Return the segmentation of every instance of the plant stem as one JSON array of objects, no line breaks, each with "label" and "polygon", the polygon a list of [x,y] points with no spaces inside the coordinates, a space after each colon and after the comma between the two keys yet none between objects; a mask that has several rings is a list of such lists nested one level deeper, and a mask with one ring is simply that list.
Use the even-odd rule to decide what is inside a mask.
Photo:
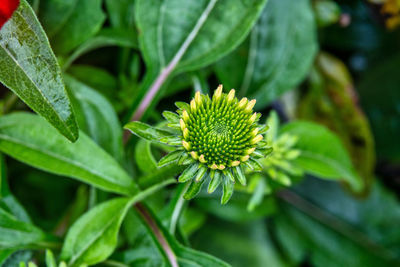
[{"label": "plant stem", "polygon": [[171,234],[174,234],[176,229],[176,226],[178,222],[185,200],[183,197],[183,196],[187,190],[190,184],[191,183],[186,183],[180,188],[179,188],[177,194],[178,192],[177,200],[174,206],[170,221],[170,225],[169,230]]},{"label": "plant stem", "polygon": [[144,205],[140,203],[137,203],[134,207],[146,224],[149,229],[153,232],[154,236],[157,240],[158,244],[160,245],[162,250],[165,254],[168,259],[169,262],[172,267],[178,267],[178,264],[177,259],[175,254],[164,235],[160,229],[159,228],[157,224],[153,219],[151,214],[148,211]]}]

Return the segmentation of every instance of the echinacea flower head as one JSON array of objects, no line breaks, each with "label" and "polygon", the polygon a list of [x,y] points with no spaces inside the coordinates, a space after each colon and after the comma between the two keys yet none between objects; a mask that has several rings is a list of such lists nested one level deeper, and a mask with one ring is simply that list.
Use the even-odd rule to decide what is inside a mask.
[{"label": "echinacea flower head", "polygon": [[196,92],[195,97],[188,103],[180,102],[176,103],[178,108],[177,113],[167,111],[162,114],[168,121],[168,126],[174,134],[171,136],[161,137],[160,141],[177,148],[160,160],[159,166],[174,163],[188,166],[178,178],[178,182],[192,182],[185,195],[188,199],[194,197],[200,190],[205,181],[209,180],[208,192],[213,193],[221,183],[223,191],[221,202],[226,204],[232,195],[236,180],[243,185],[246,185],[245,168],[260,172],[262,166],[258,161],[272,151],[263,138],[268,126],[258,124],[261,114],[252,111],[256,101],[245,98],[238,100],[233,89],[227,94],[222,92],[222,84],[215,91],[213,97]]}]

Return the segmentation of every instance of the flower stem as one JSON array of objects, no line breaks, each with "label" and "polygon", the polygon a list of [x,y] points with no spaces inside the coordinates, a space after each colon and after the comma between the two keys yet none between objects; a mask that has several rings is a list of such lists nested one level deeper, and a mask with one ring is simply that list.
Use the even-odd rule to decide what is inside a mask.
[{"label": "flower stem", "polygon": [[134,207],[145,223],[148,228],[153,234],[153,236],[167,258],[169,262],[172,267],[178,267],[178,264],[176,256],[168,241],[162,232],[159,228],[156,221],[155,221],[150,213],[144,205],[140,203],[137,203]]},{"label": "flower stem", "polygon": [[183,196],[189,187],[190,183],[184,183],[186,184],[181,184],[177,192],[177,200],[174,206],[174,208],[171,216],[169,230],[171,234],[174,234],[176,229],[176,226],[178,222],[185,200],[183,197]]}]

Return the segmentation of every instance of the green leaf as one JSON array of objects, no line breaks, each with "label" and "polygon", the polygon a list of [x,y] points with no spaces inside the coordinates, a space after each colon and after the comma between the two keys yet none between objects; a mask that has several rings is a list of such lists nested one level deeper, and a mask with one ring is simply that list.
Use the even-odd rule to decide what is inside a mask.
[{"label": "green leaf", "polygon": [[142,122],[138,121],[134,121],[125,125],[124,128],[130,131],[139,137],[152,142],[157,142],[162,143],[159,141],[163,138],[167,138],[173,136],[168,131],[162,130],[151,126]]},{"label": "green leaf", "polygon": [[138,190],[137,186],[129,176],[114,159],[82,132],[80,132],[81,138],[75,143],[71,143],[62,137],[41,118],[32,114],[26,113],[16,113],[0,117],[0,150],[9,155],[27,164],[52,173],[66,176],[77,179],[104,190],[127,195],[135,194]]},{"label": "green leaf", "polygon": [[162,158],[160,160],[157,164],[158,167],[160,167],[171,164],[175,162],[182,156],[183,152],[182,150],[175,150],[166,155]]},{"label": "green leaf", "polygon": [[79,266],[82,264],[92,265],[100,262],[106,259],[114,250],[117,244],[118,234],[121,224],[129,208],[137,202],[140,201],[168,184],[175,182],[174,180],[169,180],[139,193],[135,196],[131,198],[117,198],[104,202],[90,210],[78,219],[70,229],[67,234],[61,253],[61,259],[69,262],[69,266]]},{"label": "green leaf", "polygon": [[[231,51],[242,42],[256,21],[267,0],[209,0],[190,1],[182,0],[163,1],[155,0],[138,0],[135,6],[136,23],[139,33],[139,43],[147,68],[147,72],[141,86],[133,108],[136,109],[144,96],[148,93],[144,105],[150,105],[155,103],[154,98],[159,97],[158,93],[163,84],[172,73],[176,74],[186,71],[198,69],[214,62]],[[141,106],[135,115],[141,117],[143,110]]]},{"label": "green leaf", "polygon": [[19,97],[31,108],[36,112],[45,118],[66,137],[71,141],[75,141],[78,137],[78,129],[72,109],[63,83],[59,66],[49,44],[48,40],[33,11],[26,1],[22,0],[19,7],[9,21],[2,28],[0,32],[0,57],[2,61],[0,65],[0,82],[13,91]]},{"label": "green leaf", "polygon": [[6,211],[0,208],[0,250],[5,249],[14,249],[25,248],[35,244],[46,239],[46,235],[41,230],[29,223],[24,222],[20,221],[14,216]]},{"label": "green leaf", "polygon": [[[87,40],[99,31],[105,19],[105,15],[101,8],[102,0],[80,0],[75,2],[72,11],[68,5],[68,17],[63,19],[61,28],[60,26],[54,35],[52,34],[50,39],[54,50],[57,53],[62,54],[66,54]],[[55,2],[54,5],[58,5]],[[52,13],[52,10],[48,11]]]},{"label": "green leaf", "polygon": [[350,184],[355,191],[359,191],[362,186],[362,181],[356,172],[353,166],[349,155],[338,137],[326,128],[325,127],[311,122],[303,121],[294,121],[283,126],[280,130],[280,134],[287,133],[298,137],[298,140],[295,146],[295,148],[300,150],[300,156],[293,160],[294,164],[295,164],[303,169],[307,172],[322,178],[329,179],[342,179]]},{"label": "green leaf", "polygon": [[122,141],[122,132],[118,117],[110,103],[103,96],[93,89],[68,75],[64,75],[64,79],[67,87],[73,96],[74,99],[73,104],[80,129],[88,135],[98,144],[120,162],[122,161],[123,154]]},{"label": "green leaf", "polygon": [[316,30],[312,9],[308,0],[269,0],[258,22],[252,31],[247,41],[232,53],[220,61],[216,66],[217,76],[229,88],[236,88],[242,96],[248,95],[252,98],[257,98],[257,108],[264,107],[279,96],[298,85],[304,78],[310,67],[317,49]]},{"label": "green leaf", "polygon": [[188,200],[192,199],[198,195],[203,185],[206,180],[207,179],[203,179],[199,181],[197,181],[194,179],[193,179],[190,184],[189,188],[187,190],[183,195],[184,199]]},{"label": "green leaf", "polygon": [[194,177],[197,172],[199,167],[198,164],[192,164],[187,167],[178,178],[178,181],[182,183],[185,182],[189,181],[190,179],[194,178]]},{"label": "green leaf", "polygon": [[57,267],[57,265],[53,254],[50,250],[46,250],[45,260],[46,262],[46,267]]},{"label": "green leaf", "polygon": [[[236,47],[245,37],[254,24],[266,2],[265,0],[240,0],[218,1],[214,0],[208,1],[195,1],[175,0],[171,1],[145,0],[138,0],[136,4],[136,19],[139,30],[142,33],[139,38],[140,46],[149,69],[154,67],[161,69],[170,63],[174,57],[178,57],[177,72],[197,69],[213,62]],[[170,38],[172,33],[175,38]]]},{"label": "green leaf", "polygon": [[39,18],[48,36],[51,37],[66,24],[69,18],[73,12],[79,0],[60,1],[56,0],[41,0],[40,5]]},{"label": "green leaf", "polygon": [[133,35],[132,32],[125,29],[119,29],[109,28],[107,29],[103,29],[95,36],[89,39],[79,46],[68,58],[63,65],[64,70],[68,68],[76,59],[84,54],[96,49],[103,47],[112,46],[116,46],[132,48],[138,48],[138,43],[136,35]]},{"label": "green leaf", "polygon": [[135,26],[134,15],[134,7],[135,1],[133,0],[121,0],[117,1],[113,0],[105,0],[106,7],[109,15],[110,22],[113,27],[120,28],[132,28],[132,30]]},{"label": "green leaf", "polygon": [[281,212],[274,217],[274,226],[271,230],[276,233],[276,237],[285,255],[292,260],[294,266],[306,259],[314,266],[319,267],[349,266],[360,267],[387,266],[396,266],[400,264],[400,231],[397,223],[400,218],[400,210],[396,196],[392,194],[381,185],[377,183],[373,185],[370,196],[361,200],[355,199],[342,189],[340,185],[334,182],[315,179],[306,179],[303,183],[296,187],[294,192],[286,192],[281,195]]}]

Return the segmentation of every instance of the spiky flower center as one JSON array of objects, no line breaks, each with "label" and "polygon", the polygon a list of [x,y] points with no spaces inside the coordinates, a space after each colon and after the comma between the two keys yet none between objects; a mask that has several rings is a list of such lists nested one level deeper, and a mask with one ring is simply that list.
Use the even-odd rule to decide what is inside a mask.
[{"label": "spiky flower center", "polygon": [[183,111],[181,118],[181,128],[183,136],[183,144],[193,158],[197,159],[202,163],[206,163],[211,169],[223,169],[226,167],[238,166],[241,162],[248,160],[249,156],[256,148],[256,143],[262,139],[262,135],[257,135],[258,131],[256,120],[258,115],[252,111],[255,101],[249,101],[244,97],[240,102],[234,96],[234,90],[231,90],[229,94],[222,94],[222,86],[216,90],[212,99],[199,93],[198,92],[190,104],[190,109]]}]

